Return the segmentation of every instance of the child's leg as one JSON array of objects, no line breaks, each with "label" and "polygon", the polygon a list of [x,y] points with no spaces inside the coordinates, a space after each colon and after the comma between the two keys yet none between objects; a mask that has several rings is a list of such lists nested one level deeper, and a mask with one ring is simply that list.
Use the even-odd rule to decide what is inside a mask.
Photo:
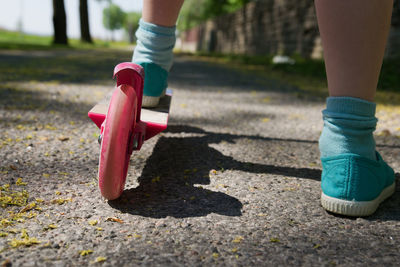
[{"label": "child's leg", "polygon": [[167,86],[168,73],[172,65],[173,57],[172,50],[175,44],[175,24],[184,0],[145,0],[143,4],[142,19],[140,20],[139,27],[136,33],[137,41],[137,45],[134,52],[133,58],[133,62],[139,64],[145,69],[144,96],[142,105],[145,107],[153,107],[157,105],[160,97],[163,93]]},{"label": "child's leg", "polygon": [[364,99],[369,101],[373,101],[375,93],[387,38],[390,26],[390,20],[393,4],[393,0],[338,0],[334,1],[324,0],[315,0],[320,32],[324,49],[324,55],[327,73],[329,91],[331,96],[346,96]]},{"label": "child's leg", "polygon": [[184,0],[144,0],[143,5],[142,15],[142,19],[147,22],[166,27],[174,27],[176,23],[180,10]]},{"label": "child's leg", "polygon": [[392,193],[394,189],[394,178],[393,171],[386,165],[375,151],[375,144],[373,135],[376,125],[374,98],[390,24],[390,18],[393,4],[393,0],[315,0],[317,15],[322,41],[330,96],[327,101],[327,107],[323,112],[324,126],[320,139],[320,147],[323,169],[321,185],[322,189],[322,204],[327,210],[346,215],[362,216],[373,213],[381,201]]}]

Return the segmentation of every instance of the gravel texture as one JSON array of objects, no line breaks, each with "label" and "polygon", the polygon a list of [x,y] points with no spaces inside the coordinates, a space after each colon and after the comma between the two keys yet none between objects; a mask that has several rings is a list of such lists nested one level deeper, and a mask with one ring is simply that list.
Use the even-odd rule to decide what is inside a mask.
[{"label": "gravel texture", "polygon": [[[96,182],[99,148],[97,141],[98,129],[87,118],[87,111],[114,86],[111,78],[113,66],[120,61],[128,61],[132,53],[123,51],[78,51],[51,50],[47,51],[0,51],[0,183],[3,200],[8,196],[24,204],[0,206],[0,264],[7,266],[66,266],[89,265],[120,266],[186,266],[217,265],[238,266],[271,265],[340,266],[397,265],[400,261],[400,195],[398,186],[395,195],[385,202],[373,216],[362,218],[348,218],[327,213],[320,206],[320,169],[318,139],[322,127],[321,112],[325,101],[289,85],[211,63],[198,61],[190,57],[178,56],[170,78],[170,87],[174,90],[168,130],[145,143],[141,151],[132,155],[125,193],[120,199],[108,202],[101,198]],[[379,109],[378,116],[382,117],[377,130],[378,149],[396,171],[400,170],[399,154],[400,140],[397,136],[399,124],[397,107]]]}]

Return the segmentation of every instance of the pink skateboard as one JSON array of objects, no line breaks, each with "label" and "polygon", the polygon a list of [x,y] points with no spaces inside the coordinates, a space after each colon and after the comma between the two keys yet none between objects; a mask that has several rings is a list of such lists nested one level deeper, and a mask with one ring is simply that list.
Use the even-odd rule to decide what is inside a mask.
[{"label": "pink skateboard", "polygon": [[166,96],[160,99],[160,103],[158,107],[154,109],[142,109],[143,83],[144,73],[141,66],[128,62],[118,64],[114,70],[114,76],[117,83],[116,87],[106,98],[91,109],[88,114],[90,118],[100,129],[99,142],[101,146],[100,151],[98,177],[99,175],[99,186],[101,193],[106,199],[111,200],[118,198],[123,193],[130,157],[134,150],[140,150],[143,142],[158,134],[167,128],[169,109],[172,95],[170,90],[167,90]]}]

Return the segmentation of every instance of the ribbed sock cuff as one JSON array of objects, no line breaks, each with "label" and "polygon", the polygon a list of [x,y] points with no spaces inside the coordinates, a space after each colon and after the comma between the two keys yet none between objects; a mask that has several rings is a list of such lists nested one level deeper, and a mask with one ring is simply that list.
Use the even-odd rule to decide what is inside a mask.
[{"label": "ribbed sock cuff", "polygon": [[326,103],[327,107],[324,111],[324,116],[328,113],[336,113],[347,114],[355,116],[370,117],[374,117],[376,110],[376,104],[372,102],[365,100],[357,98],[351,97],[328,97]]},{"label": "ribbed sock cuff", "polygon": [[327,100],[327,107],[323,112],[324,127],[319,142],[319,146],[322,158],[349,153],[355,154],[375,160],[375,143],[373,135],[377,122],[375,117],[376,105],[375,103],[360,99],[351,97],[329,97]]},{"label": "ribbed sock cuff", "polygon": [[151,33],[168,36],[175,36],[176,26],[169,27],[161,26],[147,22],[143,21],[145,20],[140,19],[139,24],[140,28]]},{"label": "ribbed sock cuff", "polygon": [[132,61],[136,63],[153,63],[159,66],[165,70],[169,71],[172,65],[173,61],[173,53],[172,51],[175,45],[176,38],[175,35],[176,26],[168,27],[160,26],[140,20],[138,29],[136,32],[137,41],[137,45],[135,49]]}]

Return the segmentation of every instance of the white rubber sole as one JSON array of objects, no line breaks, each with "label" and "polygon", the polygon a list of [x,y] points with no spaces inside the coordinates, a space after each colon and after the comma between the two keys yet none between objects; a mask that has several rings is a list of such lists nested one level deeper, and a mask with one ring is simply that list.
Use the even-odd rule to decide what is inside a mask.
[{"label": "white rubber sole", "polygon": [[142,102],[142,107],[156,107],[158,105],[160,98],[161,97],[144,96],[143,95]]},{"label": "white rubber sole", "polygon": [[157,106],[161,97],[165,96],[166,92],[166,90],[164,90],[161,95],[160,97],[156,97],[148,96],[143,95],[142,102],[142,107],[152,108]]},{"label": "white rubber sole", "polygon": [[321,195],[321,203],[322,207],[328,211],[339,214],[349,216],[368,216],[374,213],[377,209],[380,203],[392,195],[395,191],[395,182],[393,184],[385,188],[377,198],[371,201],[349,201],[331,197],[326,195],[323,192]]}]

